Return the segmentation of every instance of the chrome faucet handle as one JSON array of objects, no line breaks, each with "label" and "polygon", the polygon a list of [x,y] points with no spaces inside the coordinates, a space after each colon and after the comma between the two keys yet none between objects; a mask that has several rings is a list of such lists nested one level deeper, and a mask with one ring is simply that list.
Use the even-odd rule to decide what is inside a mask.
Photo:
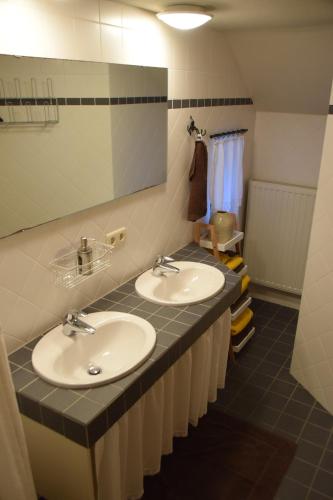
[{"label": "chrome faucet handle", "polygon": [[93,334],[97,331],[94,327],[79,318],[87,316],[87,314],[80,311],[73,310],[69,311],[63,321],[63,331],[64,335],[69,336],[74,335],[78,333],[82,335],[89,335]]},{"label": "chrome faucet handle", "polygon": [[166,263],[173,262],[174,262],[174,260],[173,258],[168,256],[158,255],[156,258],[155,263],[153,264],[158,265]]},{"label": "chrome faucet handle", "polygon": [[64,319],[63,324],[70,322],[76,321],[81,317],[86,317],[87,315],[88,314],[80,310],[75,310],[73,309],[68,312]]},{"label": "chrome faucet handle", "polygon": [[153,270],[153,274],[156,276],[164,275],[165,272],[170,272],[179,273],[179,268],[178,268],[169,263],[174,262],[174,259],[170,257],[166,257],[161,255],[158,255],[154,263],[152,268]]}]

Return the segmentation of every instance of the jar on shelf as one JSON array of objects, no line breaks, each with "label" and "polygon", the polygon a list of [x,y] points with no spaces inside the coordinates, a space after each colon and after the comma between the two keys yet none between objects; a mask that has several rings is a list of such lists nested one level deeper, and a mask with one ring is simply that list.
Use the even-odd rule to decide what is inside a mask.
[{"label": "jar on shelf", "polygon": [[231,239],[233,235],[235,228],[235,214],[230,212],[222,211],[218,211],[212,215],[210,219],[210,224],[214,224],[218,243],[225,243]]}]

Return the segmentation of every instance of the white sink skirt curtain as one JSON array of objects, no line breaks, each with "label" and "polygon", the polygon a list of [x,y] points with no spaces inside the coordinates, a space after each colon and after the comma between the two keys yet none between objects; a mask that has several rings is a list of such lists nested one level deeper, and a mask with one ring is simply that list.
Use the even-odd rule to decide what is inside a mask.
[{"label": "white sink skirt curtain", "polygon": [[109,430],[95,445],[95,458],[99,500],[132,500],[141,498],[143,494],[143,475],[153,475],[159,473],[162,455],[173,453],[173,436],[187,437],[188,432],[188,424],[197,425],[199,420],[207,411],[207,403],[216,401],[217,388],[224,388],[230,338],[231,321],[229,308],[135,404]]},{"label": "white sink skirt curtain", "polygon": [[8,360],[3,336],[0,330],[0,333],[0,424],[0,500],[36,500],[37,496],[35,491],[22,422],[18,408],[13,384],[9,368]]}]

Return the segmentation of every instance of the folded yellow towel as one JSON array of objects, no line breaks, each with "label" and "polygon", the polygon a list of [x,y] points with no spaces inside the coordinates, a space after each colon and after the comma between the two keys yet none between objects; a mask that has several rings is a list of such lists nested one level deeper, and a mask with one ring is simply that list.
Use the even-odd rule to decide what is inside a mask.
[{"label": "folded yellow towel", "polygon": [[234,270],[243,263],[243,258],[237,255],[233,257],[231,257],[229,261],[227,261],[226,265],[229,269]]},{"label": "folded yellow towel", "polygon": [[241,286],[241,294],[243,294],[246,289],[247,289],[249,285],[251,280],[250,279],[249,274],[248,276],[247,274],[243,276]]},{"label": "folded yellow towel", "polygon": [[231,335],[233,336],[238,334],[242,332],[242,331],[248,324],[252,319],[253,317],[253,312],[251,309],[247,308],[244,312],[233,321],[232,320],[231,329]]}]

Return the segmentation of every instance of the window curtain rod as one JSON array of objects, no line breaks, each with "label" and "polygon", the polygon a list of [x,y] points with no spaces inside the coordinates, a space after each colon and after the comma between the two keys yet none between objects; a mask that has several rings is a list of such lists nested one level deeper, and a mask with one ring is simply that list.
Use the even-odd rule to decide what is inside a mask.
[{"label": "window curtain rod", "polygon": [[229,135],[244,134],[249,130],[247,129],[239,129],[230,131],[224,132],[222,132],[210,135],[210,138],[215,138],[229,136]]}]

